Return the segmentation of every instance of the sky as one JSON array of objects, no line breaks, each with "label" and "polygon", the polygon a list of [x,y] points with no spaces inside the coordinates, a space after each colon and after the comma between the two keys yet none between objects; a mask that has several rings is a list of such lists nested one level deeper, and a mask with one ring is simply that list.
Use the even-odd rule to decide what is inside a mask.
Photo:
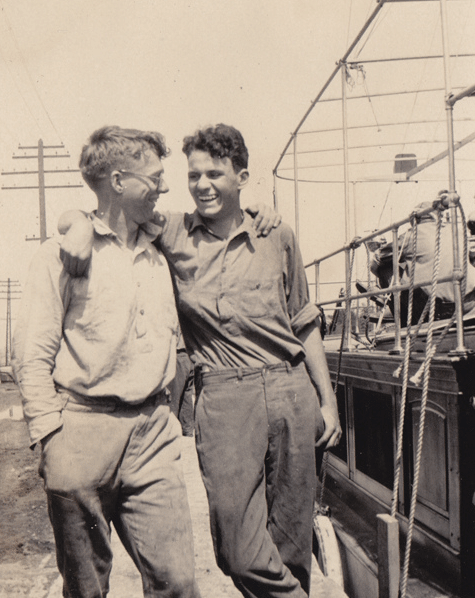
[{"label": "sky", "polygon": [[[333,27],[336,16],[340,19],[351,3],[341,0],[335,2],[303,0],[241,0],[235,4],[211,0],[186,1],[140,0],[87,0],[79,1],[49,0],[39,3],[32,0],[3,0],[0,20],[2,93],[0,160],[3,170],[12,170],[11,154],[21,145],[34,145],[41,136],[45,144],[63,143],[71,154],[73,168],[81,146],[93,130],[105,124],[157,129],[165,134],[174,157],[167,163],[174,202],[189,203],[183,176],[174,179],[176,169],[183,170],[185,162],[181,154],[181,139],[200,126],[220,122],[230,123],[242,130],[250,150],[254,184],[264,186],[261,197],[269,197],[269,174],[281,148],[333,63],[345,47],[347,36]],[[358,3],[367,7],[374,3],[365,0]]]},{"label": "sky", "polygon": [[[46,169],[76,168],[80,149],[92,131],[107,124],[162,131],[173,154],[164,163],[169,192],[160,202],[164,209],[192,210],[193,206],[186,187],[186,160],[180,149],[183,137],[201,126],[221,122],[236,126],[243,134],[250,152],[251,181],[243,196],[243,205],[257,201],[273,204],[273,168],[290,135],[341,56],[376,5],[376,0],[240,0],[233,2],[203,0],[0,0],[0,171],[5,172],[36,169],[35,159],[13,159],[13,155],[34,155],[36,150],[20,150],[19,146],[35,147],[41,138],[46,146],[64,144],[64,149],[52,150],[70,157],[46,160]],[[24,284],[29,262],[39,243],[25,238],[39,236],[37,190],[0,190],[0,282],[10,278]],[[63,210],[75,207],[92,210],[96,200],[87,188],[47,190],[47,235],[56,234],[56,221]],[[46,175],[46,185],[81,184],[79,173]],[[1,175],[0,185],[35,185],[35,175]],[[0,291],[0,324],[5,303]],[[0,326],[0,357],[2,334]]]},{"label": "sky", "polygon": [[[353,36],[375,4],[374,0],[242,0],[235,2],[204,0],[0,0],[0,171],[7,172],[37,169],[36,159],[13,159],[13,155],[36,155],[35,150],[19,150],[19,146],[35,147],[41,138],[45,146],[64,144],[64,149],[51,150],[70,157],[45,160],[45,169],[76,169],[80,150],[92,131],[107,124],[162,131],[173,154],[164,162],[170,193],[161,200],[164,209],[193,209],[186,185],[186,160],[181,151],[182,138],[199,127],[224,121],[241,129],[250,152],[251,181],[243,198],[244,205],[257,201],[272,204],[272,170],[289,135],[346,46],[349,34]],[[30,260],[39,243],[25,238],[39,237],[38,191],[0,189],[0,281],[15,280],[24,285]],[[47,235],[56,234],[56,221],[63,210],[75,207],[92,210],[96,199],[86,187],[46,191]],[[1,186],[37,185],[35,175],[1,175]],[[80,174],[46,174],[46,185],[81,184]],[[0,286],[0,324],[5,307],[4,286]]]}]

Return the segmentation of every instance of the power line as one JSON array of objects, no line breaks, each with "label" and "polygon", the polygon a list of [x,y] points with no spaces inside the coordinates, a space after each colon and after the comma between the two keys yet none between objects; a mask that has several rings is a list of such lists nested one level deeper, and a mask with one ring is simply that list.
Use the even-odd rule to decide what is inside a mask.
[{"label": "power line", "polygon": [[54,124],[38,91],[35,83],[30,73],[14,32],[12,27],[7,17],[5,10],[3,10],[3,15],[8,28],[10,32],[15,45],[17,51],[19,55],[24,69],[26,73],[34,92],[40,103],[50,123],[59,139],[61,140],[61,137]]}]

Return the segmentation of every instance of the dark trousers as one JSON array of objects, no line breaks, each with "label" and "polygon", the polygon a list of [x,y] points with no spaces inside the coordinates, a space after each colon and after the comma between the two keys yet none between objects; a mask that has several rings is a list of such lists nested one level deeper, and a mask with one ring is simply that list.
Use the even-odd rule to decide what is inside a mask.
[{"label": "dark trousers", "polygon": [[305,597],[309,592],[312,549],[312,519],[315,495],[315,439],[321,435],[324,426],[316,393],[303,363],[293,369],[288,363],[261,369],[227,369],[197,375],[196,442],[202,475],[208,495],[212,535],[218,564],[223,571],[230,576],[243,595],[250,598]]},{"label": "dark trousers", "polygon": [[170,412],[166,395],[162,394],[136,407],[126,406],[104,399],[77,401],[70,399],[63,412],[63,427],[46,440],[43,447],[40,469],[48,499],[49,513],[55,536],[58,568],[63,577],[63,597],[68,598],[103,598],[108,592],[112,557],[110,537],[112,521],[122,542],[141,573],[144,594],[146,598],[199,597],[194,578],[194,557],[191,521],[181,463],[181,432],[179,423]]},{"label": "dark trousers", "polygon": [[193,436],[194,424],[193,385],[194,376],[193,373],[193,365],[186,351],[179,350],[177,354],[176,373],[175,377],[168,387],[170,394],[170,409],[178,419],[182,427],[183,436]]}]

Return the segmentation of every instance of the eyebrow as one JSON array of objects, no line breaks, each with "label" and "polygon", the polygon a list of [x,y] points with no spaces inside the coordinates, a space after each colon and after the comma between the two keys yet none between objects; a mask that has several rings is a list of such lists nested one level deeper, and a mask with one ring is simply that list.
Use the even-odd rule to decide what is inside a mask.
[{"label": "eyebrow", "polygon": [[[217,168],[213,168],[204,171],[205,174],[214,173],[224,173],[224,170],[222,169]],[[188,174],[200,174],[200,171],[196,170],[189,169],[188,172]]]}]

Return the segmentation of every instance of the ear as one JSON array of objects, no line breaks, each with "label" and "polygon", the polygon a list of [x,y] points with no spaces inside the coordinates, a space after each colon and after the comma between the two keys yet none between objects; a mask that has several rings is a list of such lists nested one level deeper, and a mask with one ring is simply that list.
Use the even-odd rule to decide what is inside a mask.
[{"label": "ear", "polygon": [[116,193],[121,194],[123,193],[125,187],[122,183],[122,177],[121,173],[117,170],[115,170],[110,173],[110,182],[111,186],[114,190]]},{"label": "ear", "polygon": [[246,169],[242,169],[238,174],[239,184],[238,186],[239,190],[240,190],[245,187],[248,182],[250,177],[250,172]]}]

